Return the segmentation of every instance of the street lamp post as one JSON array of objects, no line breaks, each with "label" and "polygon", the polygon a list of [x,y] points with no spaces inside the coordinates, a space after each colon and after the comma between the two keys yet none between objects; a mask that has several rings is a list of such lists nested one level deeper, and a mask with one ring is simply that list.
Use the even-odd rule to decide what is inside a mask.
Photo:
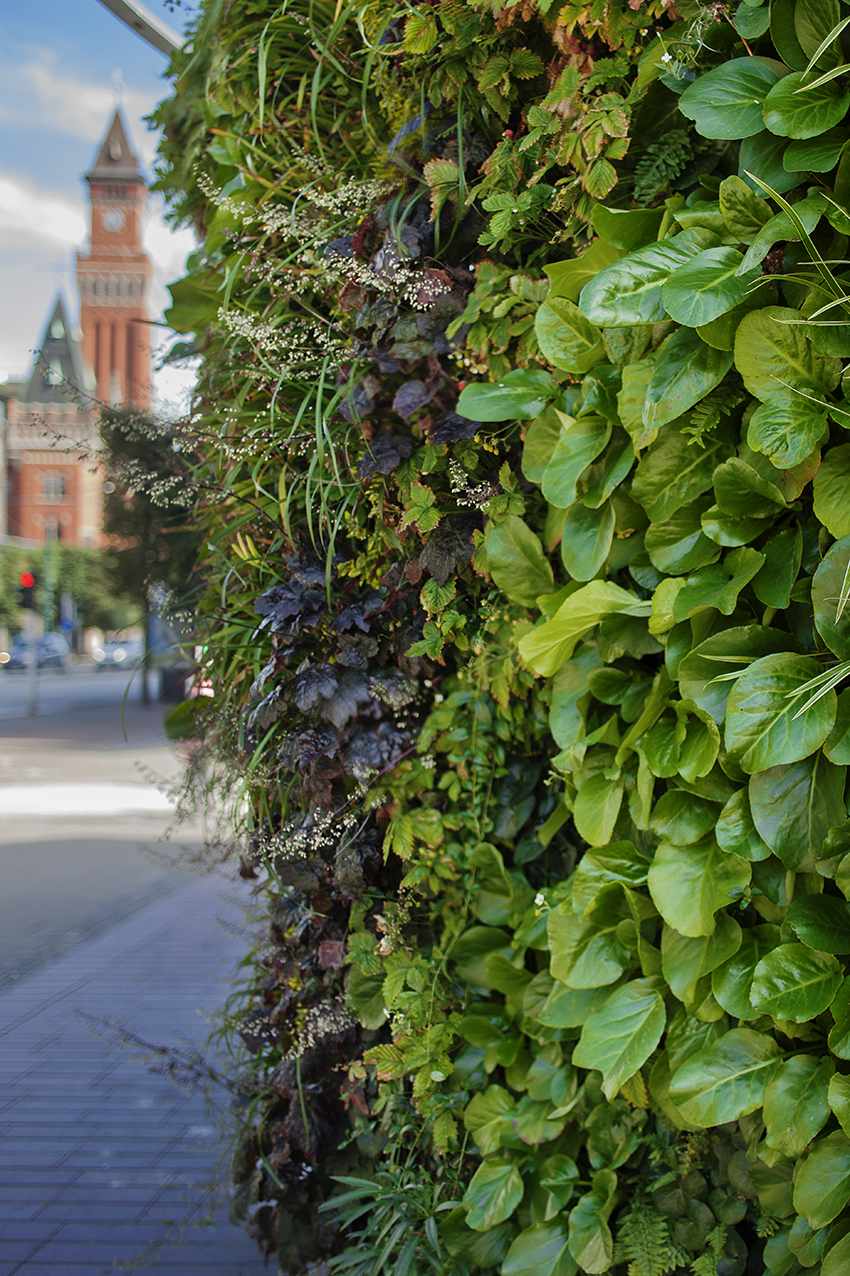
[{"label": "street lamp post", "polygon": [[150,45],[169,56],[183,45],[184,41],[181,36],[138,0],[100,0],[101,4]]}]

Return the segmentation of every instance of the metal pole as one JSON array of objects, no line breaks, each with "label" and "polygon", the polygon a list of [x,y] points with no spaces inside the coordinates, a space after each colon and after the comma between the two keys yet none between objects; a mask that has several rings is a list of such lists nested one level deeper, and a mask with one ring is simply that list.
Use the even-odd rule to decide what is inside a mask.
[{"label": "metal pole", "polygon": [[28,670],[28,716],[36,716],[38,712],[38,663],[36,630],[37,626],[35,609],[29,611],[28,636],[29,663]]}]

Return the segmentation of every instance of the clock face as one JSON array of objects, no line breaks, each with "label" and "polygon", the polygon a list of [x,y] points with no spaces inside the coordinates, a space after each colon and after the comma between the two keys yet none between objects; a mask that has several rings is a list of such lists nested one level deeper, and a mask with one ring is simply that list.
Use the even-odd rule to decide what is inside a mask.
[{"label": "clock face", "polygon": [[103,228],[108,231],[118,231],[124,228],[125,222],[125,216],[123,212],[117,209],[109,209],[102,214],[101,221]]}]

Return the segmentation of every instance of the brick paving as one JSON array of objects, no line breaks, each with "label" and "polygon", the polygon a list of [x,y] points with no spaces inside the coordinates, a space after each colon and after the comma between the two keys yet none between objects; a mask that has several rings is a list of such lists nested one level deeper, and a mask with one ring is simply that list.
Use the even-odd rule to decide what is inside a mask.
[{"label": "brick paving", "polygon": [[0,1276],[105,1276],[134,1269],[162,1276],[256,1276],[277,1266],[272,1258],[267,1268],[250,1238],[226,1220],[226,1208],[210,1194],[216,1166],[228,1152],[217,1118],[200,1095],[177,1088],[169,1078],[152,1074],[129,1053],[91,1034],[78,1010],[98,1019],[113,1019],[146,1040],[159,1045],[203,1044],[210,1028],[209,1016],[224,1003],[234,962],[245,952],[245,940],[218,924],[220,915],[239,925],[243,917],[237,902],[222,903],[222,879],[195,878],[0,994]]}]

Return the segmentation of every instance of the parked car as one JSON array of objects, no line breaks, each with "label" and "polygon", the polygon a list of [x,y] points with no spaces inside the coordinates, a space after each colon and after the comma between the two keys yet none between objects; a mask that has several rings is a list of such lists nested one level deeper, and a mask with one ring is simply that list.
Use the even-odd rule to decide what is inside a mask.
[{"label": "parked car", "polygon": [[137,666],[143,655],[143,642],[139,639],[130,639],[123,641],[115,641],[104,643],[102,647],[95,648],[92,654],[99,671],[109,668],[123,667],[132,668]]},{"label": "parked car", "polygon": [[[37,639],[36,647],[38,668],[54,667],[66,672],[70,648],[66,639],[60,634],[50,632]],[[29,668],[31,656],[29,646],[26,642],[14,642],[9,652],[1,654],[7,656],[7,660],[0,660],[6,669],[12,670]]]}]

